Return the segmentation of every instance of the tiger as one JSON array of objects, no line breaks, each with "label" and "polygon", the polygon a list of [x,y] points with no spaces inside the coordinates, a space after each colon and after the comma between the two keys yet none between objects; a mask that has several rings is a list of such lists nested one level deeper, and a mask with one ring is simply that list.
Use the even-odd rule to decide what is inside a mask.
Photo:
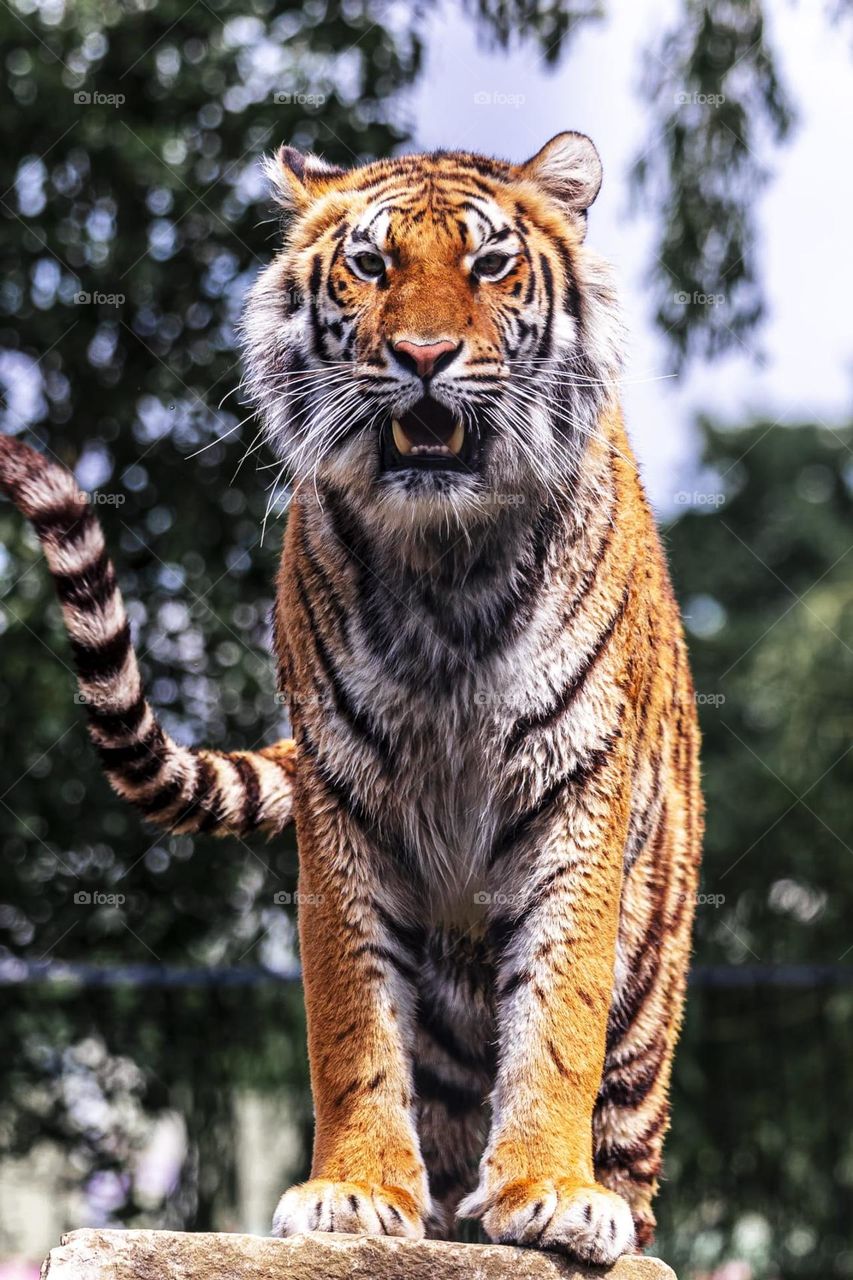
[{"label": "tiger", "polygon": [[111,784],[151,822],[171,832],[279,833],[294,820],[299,854],[299,933],[315,1126],[310,1179],[283,1192],[273,1219],[274,1235],[314,1231],[452,1238],[457,1219],[475,1219],[491,1241],[560,1251],[583,1263],[604,1265],[653,1243],[673,1053],[682,1020],[703,823],[696,709],[679,611],[619,405],[625,341],[611,268],[586,245],[586,217],[603,181],[599,153],[586,135],[564,131],[523,164],[453,150],[398,156],[343,168],[285,145],[265,163],[283,223],[281,245],[248,294],[242,326],[247,386],[291,491],[274,611],[273,645],[293,736],[254,753],[181,746],[166,733],[145,696],[116,577],[92,509],[66,469],[18,440],[0,439],[0,485],[35,527],[58,590],[93,740]]}]

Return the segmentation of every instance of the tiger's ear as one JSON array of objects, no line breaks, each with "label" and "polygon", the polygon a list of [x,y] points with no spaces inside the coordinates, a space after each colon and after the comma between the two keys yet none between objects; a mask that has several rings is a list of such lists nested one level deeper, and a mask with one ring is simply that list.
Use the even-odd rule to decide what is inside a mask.
[{"label": "tiger's ear", "polygon": [[602,164],[596,147],[586,135],[575,132],[563,132],[552,138],[530,159],[518,167],[519,175],[537,184],[573,214],[584,215],[597,196],[602,182]]},{"label": "tiger's ear", "polygon": [[281,146],[275,154],[266,158],[264,162],[264,171],[271,184],[277,202],[288,212],[302,212],[327,189],[329,182],[345,173],[344,169],[310,153],[303,153],[291,146]]}]

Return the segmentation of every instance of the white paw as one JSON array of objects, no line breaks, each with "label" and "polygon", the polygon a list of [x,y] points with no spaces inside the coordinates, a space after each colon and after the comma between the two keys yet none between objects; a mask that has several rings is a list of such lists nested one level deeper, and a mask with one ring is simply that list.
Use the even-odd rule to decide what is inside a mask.
[{"label": "white paw", "polygon": [[609,1265],[634,1247],[633,1217],[627,1202],[615,1193],[596,1185],[582,1185],[562,1179],[519,1180],[490,1193],[478,1190],[464,1200],[458,1210],[459,1217],[480,1217],[488,1236],[497,1243],[527,1245],[564,1252],[581,1262],[598,1265]]},{"label": "white paw", "polygon": [[273,1218],[272,1234],[283,1237],[310,1231],[356,1233],[423,1238],[424,1228],[413,1197],[402,1188],[315,1179],[291,1188],[281,1197]]}]

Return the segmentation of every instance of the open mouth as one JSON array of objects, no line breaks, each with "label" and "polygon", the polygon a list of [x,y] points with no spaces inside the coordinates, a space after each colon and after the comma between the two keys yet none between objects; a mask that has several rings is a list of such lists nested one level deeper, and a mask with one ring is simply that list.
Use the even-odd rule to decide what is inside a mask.
[{"label": "open mouth", "polygon": [[475,426],[464,423],[453,411],[426,395],[410,410],[386,423],[381,432],[381,457],[384,470],[440,470],[469,472],[477,465],[479,457],[479,435]]}]

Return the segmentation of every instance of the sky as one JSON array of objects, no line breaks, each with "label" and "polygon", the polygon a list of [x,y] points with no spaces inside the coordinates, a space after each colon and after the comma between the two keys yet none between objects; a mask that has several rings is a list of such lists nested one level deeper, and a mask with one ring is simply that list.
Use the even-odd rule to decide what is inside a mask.
[{"label": "sky", "polygon": [[605,176],[600,196],[590,212],[588,243],[616,265],[629,333],[629,356],[623,397],[630,431],[654,505],[666,516],[696,473],[698,440],[693,426],[698,412],[734,426],[761,414],[782,426],[806,419],[836,425],[849,420],[853,363],[853,256],[850,252],[853,169],[849,158],[853,103],[853,30],[828,24],[823,4],[767,0],[769,38],[799,119],[792,140],[762,158],[773,176],[758,201],[762,269],[768,314],[762,330],[735,351],[710,365],[695,361],[674,378],[672,358],[654,325],[651,292],[647,283],[655,240],[655,222],[632,207],[627,172],[651,134],[652,122],[640,85],[643,56],[678,12],[677,0],[634,0],[616,5],[618,17],[583,25],[556,70],[544,66],[532,43],[508,52],[487,47],[457,2],[432,12],[425,35],[428,53],[424,72],[405,107],[419,147],[460,147],[520,160],[534,153],[553,134],[569,127],[590,134],[603,157]]}]

